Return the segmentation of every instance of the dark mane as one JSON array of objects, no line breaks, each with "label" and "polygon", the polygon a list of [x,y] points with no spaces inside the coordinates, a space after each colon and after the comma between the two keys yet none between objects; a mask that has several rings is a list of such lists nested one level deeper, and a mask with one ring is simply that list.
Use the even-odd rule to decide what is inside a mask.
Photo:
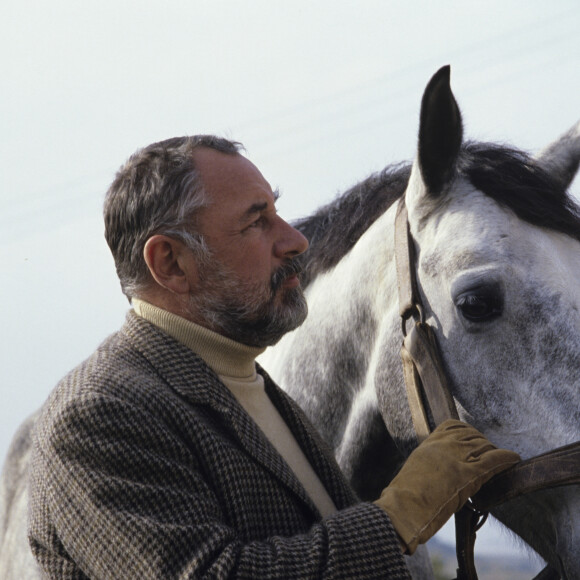
[{"label": "dark mane", "polygon": [[410,173],[410,164],[401,164],[387,167],[354,186],[330,203],[320,208],[310,216],[294,222],[293,225],[304,234],[310,243],[309,250],[299,258],[304,271],[300,276],[303,287],[307,286],[316,276],[332,268],[343,258],[375,220],[387,210],[405,191]]},{"label": "dark mane", "polygon": [[580,241],[580,208],[563,187],[529,155],[522,151],[494,144],[469,142],[463,147],[459,162],[459,170],[465,174],[474,186],[498,203],[510,209],[521,219],[533,225],[560,232]]},{"label": "dark mane", "polygon": [[[519,150],[490,143],[467,142],[462,148],[458,162],[458,170],[466,176],[474,186],[499,203],[514,212],[519,218],[536,226],[543,227],[568,235],[580,241],[580,209],[558,182],[527,154]],[[310,216],[297,221],[293,225],[309,239],[310,246],[307,252],[299,258],[303,269],[301,276],[302,286],[306,287],[316,276],[331,269],[346,255],[372,223],[403,195],[407,185],[411,166],[407,163],[389,166],[357,184]]]}]

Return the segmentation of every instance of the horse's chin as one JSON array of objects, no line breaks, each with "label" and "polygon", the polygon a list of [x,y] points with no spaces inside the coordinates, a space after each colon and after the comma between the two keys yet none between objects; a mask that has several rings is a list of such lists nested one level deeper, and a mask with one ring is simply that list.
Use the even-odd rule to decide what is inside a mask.
[{"label": "horse's chin", "polygon": [[562,577],[570,579],[576,578],[580,578],[580,496],[578,492],[578,486],[573,486],[566,489],[566,496],[569,500],[557,514],[557,527],[560,532],[556,545],[555,551],[559,556],[561,562],[562,570],[566,575],[562,574]]},{"label": "horse's chin", "polygon": [[561,578],[568,580],[580,578],[580,497],[577,486],[569,486],[546,491],[536,492],[527,496],[508,502],[492,510],[493,515],[517,534],[546,561],[549,565],[560,573]]}]

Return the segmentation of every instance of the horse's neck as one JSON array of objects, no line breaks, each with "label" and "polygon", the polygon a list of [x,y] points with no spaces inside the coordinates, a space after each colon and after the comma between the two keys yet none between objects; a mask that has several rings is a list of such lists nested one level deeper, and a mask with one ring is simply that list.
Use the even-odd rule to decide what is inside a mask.
[{"label": "horse's neck", "polygon": [[371,225],[354,246],[333,269],[320,275],[312,281],[306,292],[312,318],[323,319],[334,311],[335,315],[339,314],[341,324],[346,317],[353,323],[357,322],[361,309],[377,318],[384,319],[386,311],[396,306],[396,273],[394,261],[394,220],[396,208],[392,207]]}]

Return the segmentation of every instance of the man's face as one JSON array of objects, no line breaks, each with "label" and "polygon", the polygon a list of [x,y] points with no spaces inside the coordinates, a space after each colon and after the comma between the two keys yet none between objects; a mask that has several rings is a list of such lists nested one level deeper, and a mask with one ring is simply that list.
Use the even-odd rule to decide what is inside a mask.
[{"label": "man's face", "polygon": [[275,195],[270,186],[255,166],[241,155],[226,155],[205,147],[194,152],[194,162],[200,173],[210,205],[198,213],[198,230],[204,237],[211,253],[208,263],[198,265],[199,282],[190,295],[190,310],[211,329],[242,343],[254,346],[266,346],[274,344],[287,332],[299,326],[306,317],[307,308],[292,259],[306,250],[308,243],[305,237],[276,214]]}]

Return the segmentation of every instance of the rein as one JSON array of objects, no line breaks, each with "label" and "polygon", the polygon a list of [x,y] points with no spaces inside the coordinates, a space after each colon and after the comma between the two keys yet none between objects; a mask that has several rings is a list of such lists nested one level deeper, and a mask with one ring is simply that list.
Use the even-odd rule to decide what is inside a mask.
[{"label": "rein", "polygon": [[[395,252],[400,314],[402,322],[403,343],[401,349],[401,356],[406,389],[413,425],[420,444],[436,426],[448,419],[458,419],[458,413],[449,386],[434,332],[424,319],[424,310],[418,290],[415,268],[414,248],[409,226],[406,206],[403,197],[399,202],[395,222]],[[565,485],[580,484],[580,441],[524,461],[495,476],[455,515],[457,568],[457,580],[478,580],[474,562],[474,546],[477,532],[484,523],[491,508],[526,494]],[[557,580],[561,577],[554,569],[548,566],[533,580]]]}]

